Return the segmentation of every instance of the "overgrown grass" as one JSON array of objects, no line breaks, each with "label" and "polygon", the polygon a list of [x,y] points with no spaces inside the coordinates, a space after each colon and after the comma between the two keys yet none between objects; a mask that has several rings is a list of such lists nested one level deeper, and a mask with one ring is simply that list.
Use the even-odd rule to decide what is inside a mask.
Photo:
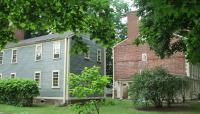
[{"label": "overgrown grass", "polygon": [[[127,101],[123,101],[115,100],[113,104],[113,102],[106,103],[100,110],[101,114],[200,114],[200,103],[194,102],[190,103],[187,105],[183,107],[182,106],[173,108],[169,108],[159,109],[150,108],[141,110],[136,109],[132,103],[133,102]],[[32,107],[17,107],[8,105],[0,104],[0,114],[78,114],[73,110],[69,108],[71,107],[59,107],[52,105],[39,104],[35,105]]]}]

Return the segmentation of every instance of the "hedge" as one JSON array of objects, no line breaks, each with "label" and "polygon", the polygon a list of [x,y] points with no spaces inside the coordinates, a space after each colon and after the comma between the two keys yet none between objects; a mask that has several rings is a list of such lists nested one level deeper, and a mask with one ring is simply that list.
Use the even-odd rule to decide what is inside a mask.
[{"label": "hedge", "polygon": [[0,81],[0,103],[9,104],[19,106],[32,106],[33,102],[33,98],[39,95],[39,89],[36,82],[32,80],[20,79],[3,79],[1,80]]}]

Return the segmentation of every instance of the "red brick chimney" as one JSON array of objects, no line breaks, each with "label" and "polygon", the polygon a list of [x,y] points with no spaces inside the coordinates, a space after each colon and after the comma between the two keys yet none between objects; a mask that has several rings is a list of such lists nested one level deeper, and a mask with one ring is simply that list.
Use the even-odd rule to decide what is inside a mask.
[{"label": "red brick chimney", "polygon": [[25,34],[24,30],[17,29],[16,31],[15,29],[15,36],[17,40],[24,40],[24,36]]},{"label": "red brick chimney", "polygon": [[138,36],[139,32],[139,25],[138,27],[139,23],[139,19],[136,15],[136,13],[134,10],[133,12],[129,12],[127,17],[128,25],[128,41],[131,41],[132,43],[133,39],[134,39]]}]

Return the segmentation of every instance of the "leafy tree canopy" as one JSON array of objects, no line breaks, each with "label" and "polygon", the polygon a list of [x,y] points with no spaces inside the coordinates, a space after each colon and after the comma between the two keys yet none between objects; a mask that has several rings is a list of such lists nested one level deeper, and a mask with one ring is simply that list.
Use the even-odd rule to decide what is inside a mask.
[{"label": "leafy tree canopy", "polygon": [[169,56],[177,52],[184,52],[189,62],[196,63],[200,63],[200,17],[200,1],[196,0],[135,0],[135,3],[134,3],[138,10],[137,9],[138,16],[142,17],[141,18],[140,29],[140,34],[138,38],[135,42],[138,44],[146,42],[150,45],[150,48],[156,52],[156,54],[163,58],[166,56]]},{"label": "leafy tree canopy", "polygon": [[[114,31],[115,26],[113,22],[113,10],[110,6],[110,0],[28,0],[30,1],[24,0],[0,0],[0,45],[1,49],[9,42],[15,41],[13,30],[17,29],[30,30],[45,31],[49,31],[55,33],[61,33],[67,31],[73,31],[75,34],[75,36],[79,36],[80,33],[89,33],[92,39],[96,40],[97,42],[106,46],[112,45],[113,41],[115,37],[115,29]],[[80,37],[74,37],[74,41],[80,41]]]}]

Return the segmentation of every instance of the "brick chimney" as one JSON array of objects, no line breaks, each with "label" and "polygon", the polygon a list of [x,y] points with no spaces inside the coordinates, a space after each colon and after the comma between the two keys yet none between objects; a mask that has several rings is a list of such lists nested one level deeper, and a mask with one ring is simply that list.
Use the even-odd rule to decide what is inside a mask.
[{"label": "brick chimney", "polygon": [[17,40],[24,40],[25,33],[24,30],[17,29],[16,31],[15,29],[15,36]]},{"label": "brick chimney", "polygon": [[129,12],[127,17],[128,23],[128,41],[131,41],[132,43],[133,39],[134,39],[138,36],[139,32],[139,25],[138,27],[139,23],[139,19],[136,15],[136,12],[134,11],[130,12]]}]

